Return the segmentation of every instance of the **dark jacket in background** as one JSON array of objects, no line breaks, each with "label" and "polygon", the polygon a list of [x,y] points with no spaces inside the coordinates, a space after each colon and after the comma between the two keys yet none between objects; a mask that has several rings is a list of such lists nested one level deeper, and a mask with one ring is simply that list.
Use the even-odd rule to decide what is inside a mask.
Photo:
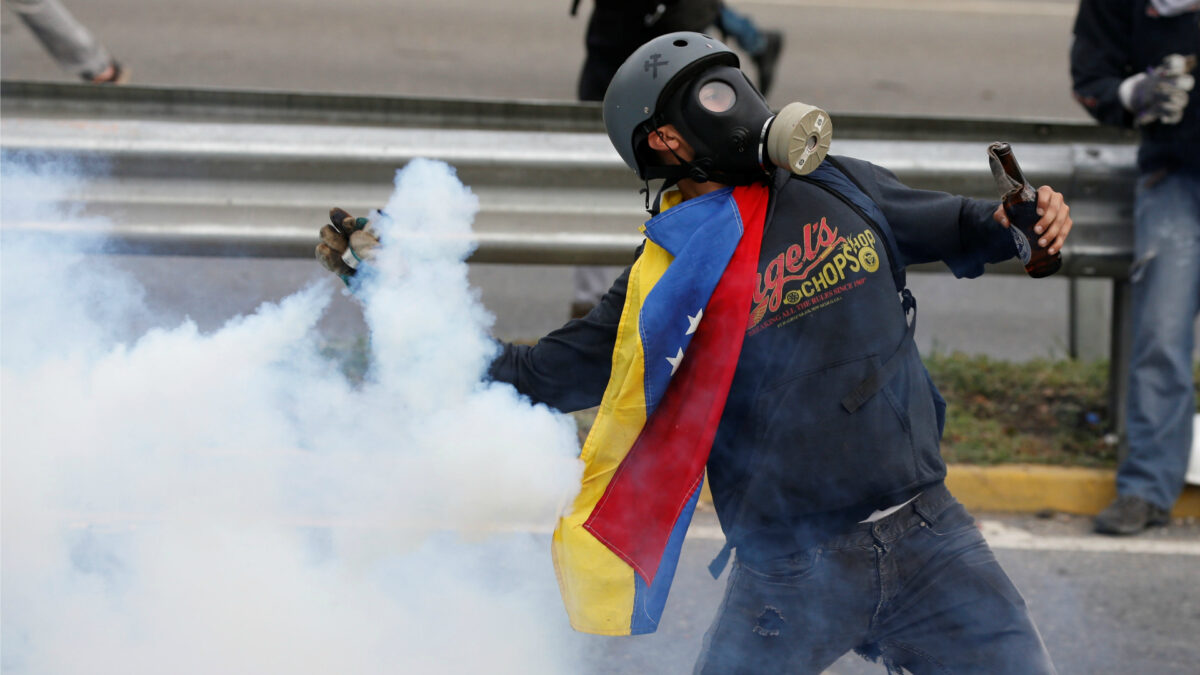
[{"label": "dark jacket in background", "polygon": [[[1172,17],[1161,17],[1148,14],[1149,0],[1082,0],[1076,20],[1070,58],[1074,95],[1094,118],[1105,124],[1127,128],[1133,127],[1133,115],[1122,106],[1117,91],[1122,81],[1131,75],[1161,64],[1164,57],[1170,54],[1195,55],[1200,57],[1200,12],[1195,11]],[[1184,167],[1200,168],[1200,86],[1192,90],[1180,124],[1170,125],[1155,122],[1142,127],[1138,161],[1143,172]]]},{"label": "dark jacket in background", "polygon": [[640,46],[659,35],[679,31],[703,32],[715,22],[720,6],[719,0],[596,0],[585,35],[586,55],[578,86],[578,100],[583,101],[602,101],[608,86],[620,65]]}]

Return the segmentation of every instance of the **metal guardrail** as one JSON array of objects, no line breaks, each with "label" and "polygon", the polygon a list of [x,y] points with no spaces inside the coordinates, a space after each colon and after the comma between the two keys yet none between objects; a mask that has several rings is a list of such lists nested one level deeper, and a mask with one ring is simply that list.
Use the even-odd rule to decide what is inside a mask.
[{"label": "metal guardrail", "polygon": [[[217,256],[312,257],[314,231],[331,205],[360,213],[386,203],[395,169],[416,156],[444,159],[481,201],[475,227],[479,243],[471,262],[535,264],[627,264],[640,239],[634,226],[645,218],[639,184],[608,143],[596,104],[381,97],[222,90],[92,86],[7,81],[0,83],[0,145],[8,162],[27,157],[89,166],[90,181],[66,189],[63,199],[80,212],[107,218],[111,228],[31,220],[4,223],[4,231],[55,231],[72,235],[85,247],[123,253]],[[1128,269],[1132,253],[1131,221],[1135,149],[1134,136],[1088,123],[853,115],[835,113],[834,152],[871,161],[893,171],[907,185],[985,198],[996,197],[984,149],[991,140],[1011,141],[1031,182],[1052,184],[1067,196],[1076,225],[1064,253],[1063,276],[1113,278],[1112,383],[1114,420],[1124,419],[1123,373],[1128,353]],[[1024,273],[1012,262],[995,266],[994,272]],[[936,264],[918,271],[945,270]]]},{"label": "metal guardrail", "polygon": [[[362,210],[384,203],[394,169],[416,156],[448,160],[480,198],[479,246],[472,261],[541,264],[624,263],[640,239],[633,225],[644,219],[637,183],[609,145],[595,104],[404,98],[137,87],[110,88],[10,81],[0,84],[1,142],[4,152],[63,157],[104,167],[97,179],[69,197],[90,212],[114,217],[104,240],[128,252],[186,255],[297,257],[311,255],[311,222],[332,205]],[[1128,266],[1134,148],[1131,137],[1090,124],[851,115],[837,115],[834,152],[864,158],[891,169],[908,185],[992,199],[994,188],[984,152],[986,141],[1013,141],[1027,174],[1036,182],[1053,184],[1069,197],[1078,225],[1064,253],[1064,275],[1121,278]],[[52,228],[52,223],[23,223],[24,228]],[[1020,272],[1011,263],[997,271]]]},{"label": "metal guardrail", "polygon": [[[101,87],[79,84],[0,80],[0,102],[6,111],[33,116],[61,117],[163,119],[220,122],[308,123],[369,126],[547,131],[603,132],[599,104],[552,101],[522,101],[481,99],[390,97],[354,94],[327,94],[204,88],[175,88],[139,86]],[[968,119],[953,117],[837,114],[837,139],[858,138],[889,140],[967,140],[990,141],[998,137],[1013,141],[1027,142],[1124,144],[1134,141],[1132,134],[1088,123],[1011,119]]]}]

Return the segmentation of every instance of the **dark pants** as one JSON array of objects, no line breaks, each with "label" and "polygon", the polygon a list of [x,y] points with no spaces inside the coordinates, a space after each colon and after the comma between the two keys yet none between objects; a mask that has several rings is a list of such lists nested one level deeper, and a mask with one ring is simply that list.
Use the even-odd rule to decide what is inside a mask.
[{"label": "dark pants", "polygon": [[738,558],[732,569],[722,605],[706,637],[695,673],[819,673],[852,649],[871,659],[881,659],[891,672],[936,673],[1038,674],[1056,672],[1019,592],[1004,573],[969,514],[942,485],[930,489],[901,510],[875,523],[857,525],[854,531],[788,557],[759,562]]}]

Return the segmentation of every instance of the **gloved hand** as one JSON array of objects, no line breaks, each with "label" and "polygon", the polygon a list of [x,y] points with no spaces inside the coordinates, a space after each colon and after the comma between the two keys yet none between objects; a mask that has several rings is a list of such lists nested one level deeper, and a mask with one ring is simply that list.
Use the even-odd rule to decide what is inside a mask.
[{"label": "gloved hand", "polygon": [[319,235],[321,243],[316,247],[316,257],[323,267],[336,274],[348,285],[355,274],[361,262],[369,262],[373,257],[373,250],[380,242],[371,225],[369,219],[361,217],[356,218],[336,206],[329,214],[331,224],[323,226]]},{"label": "gloved hand", "polygon": [[1161,65],[1131,76],[1122,82],[1117,93],[1124,107],[1135,115],[1135,123],[1139,126],[1155,122],[1166,124],[1179,124],[1189,99],[1189,92],[1194,88],[1194,77],[1189,73],[1197,65],[1195,56],[1183,56],[1179,54],[1172,54],[1165,57]]}]

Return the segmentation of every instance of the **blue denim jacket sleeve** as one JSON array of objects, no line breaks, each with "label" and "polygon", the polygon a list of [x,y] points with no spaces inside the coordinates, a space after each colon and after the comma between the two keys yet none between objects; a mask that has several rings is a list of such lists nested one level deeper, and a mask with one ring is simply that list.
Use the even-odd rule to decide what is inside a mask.
[{"label": "blue denim jacket sleeve", "polygon": [[[979,200],[937,191],[913,189],[903,184],[891,171],[862,160],[839,157],[843,165],[849,170],[881,208],[895,235],[899,255],[904,265],[943,261],[958,278],[972,278],[983,274],[985,264],[998,262],[1015,257],[1016,249],[1011,234],[991,217],[1000,201]],[[986,162],[986,157],[981,148],[981,162]]]}]

